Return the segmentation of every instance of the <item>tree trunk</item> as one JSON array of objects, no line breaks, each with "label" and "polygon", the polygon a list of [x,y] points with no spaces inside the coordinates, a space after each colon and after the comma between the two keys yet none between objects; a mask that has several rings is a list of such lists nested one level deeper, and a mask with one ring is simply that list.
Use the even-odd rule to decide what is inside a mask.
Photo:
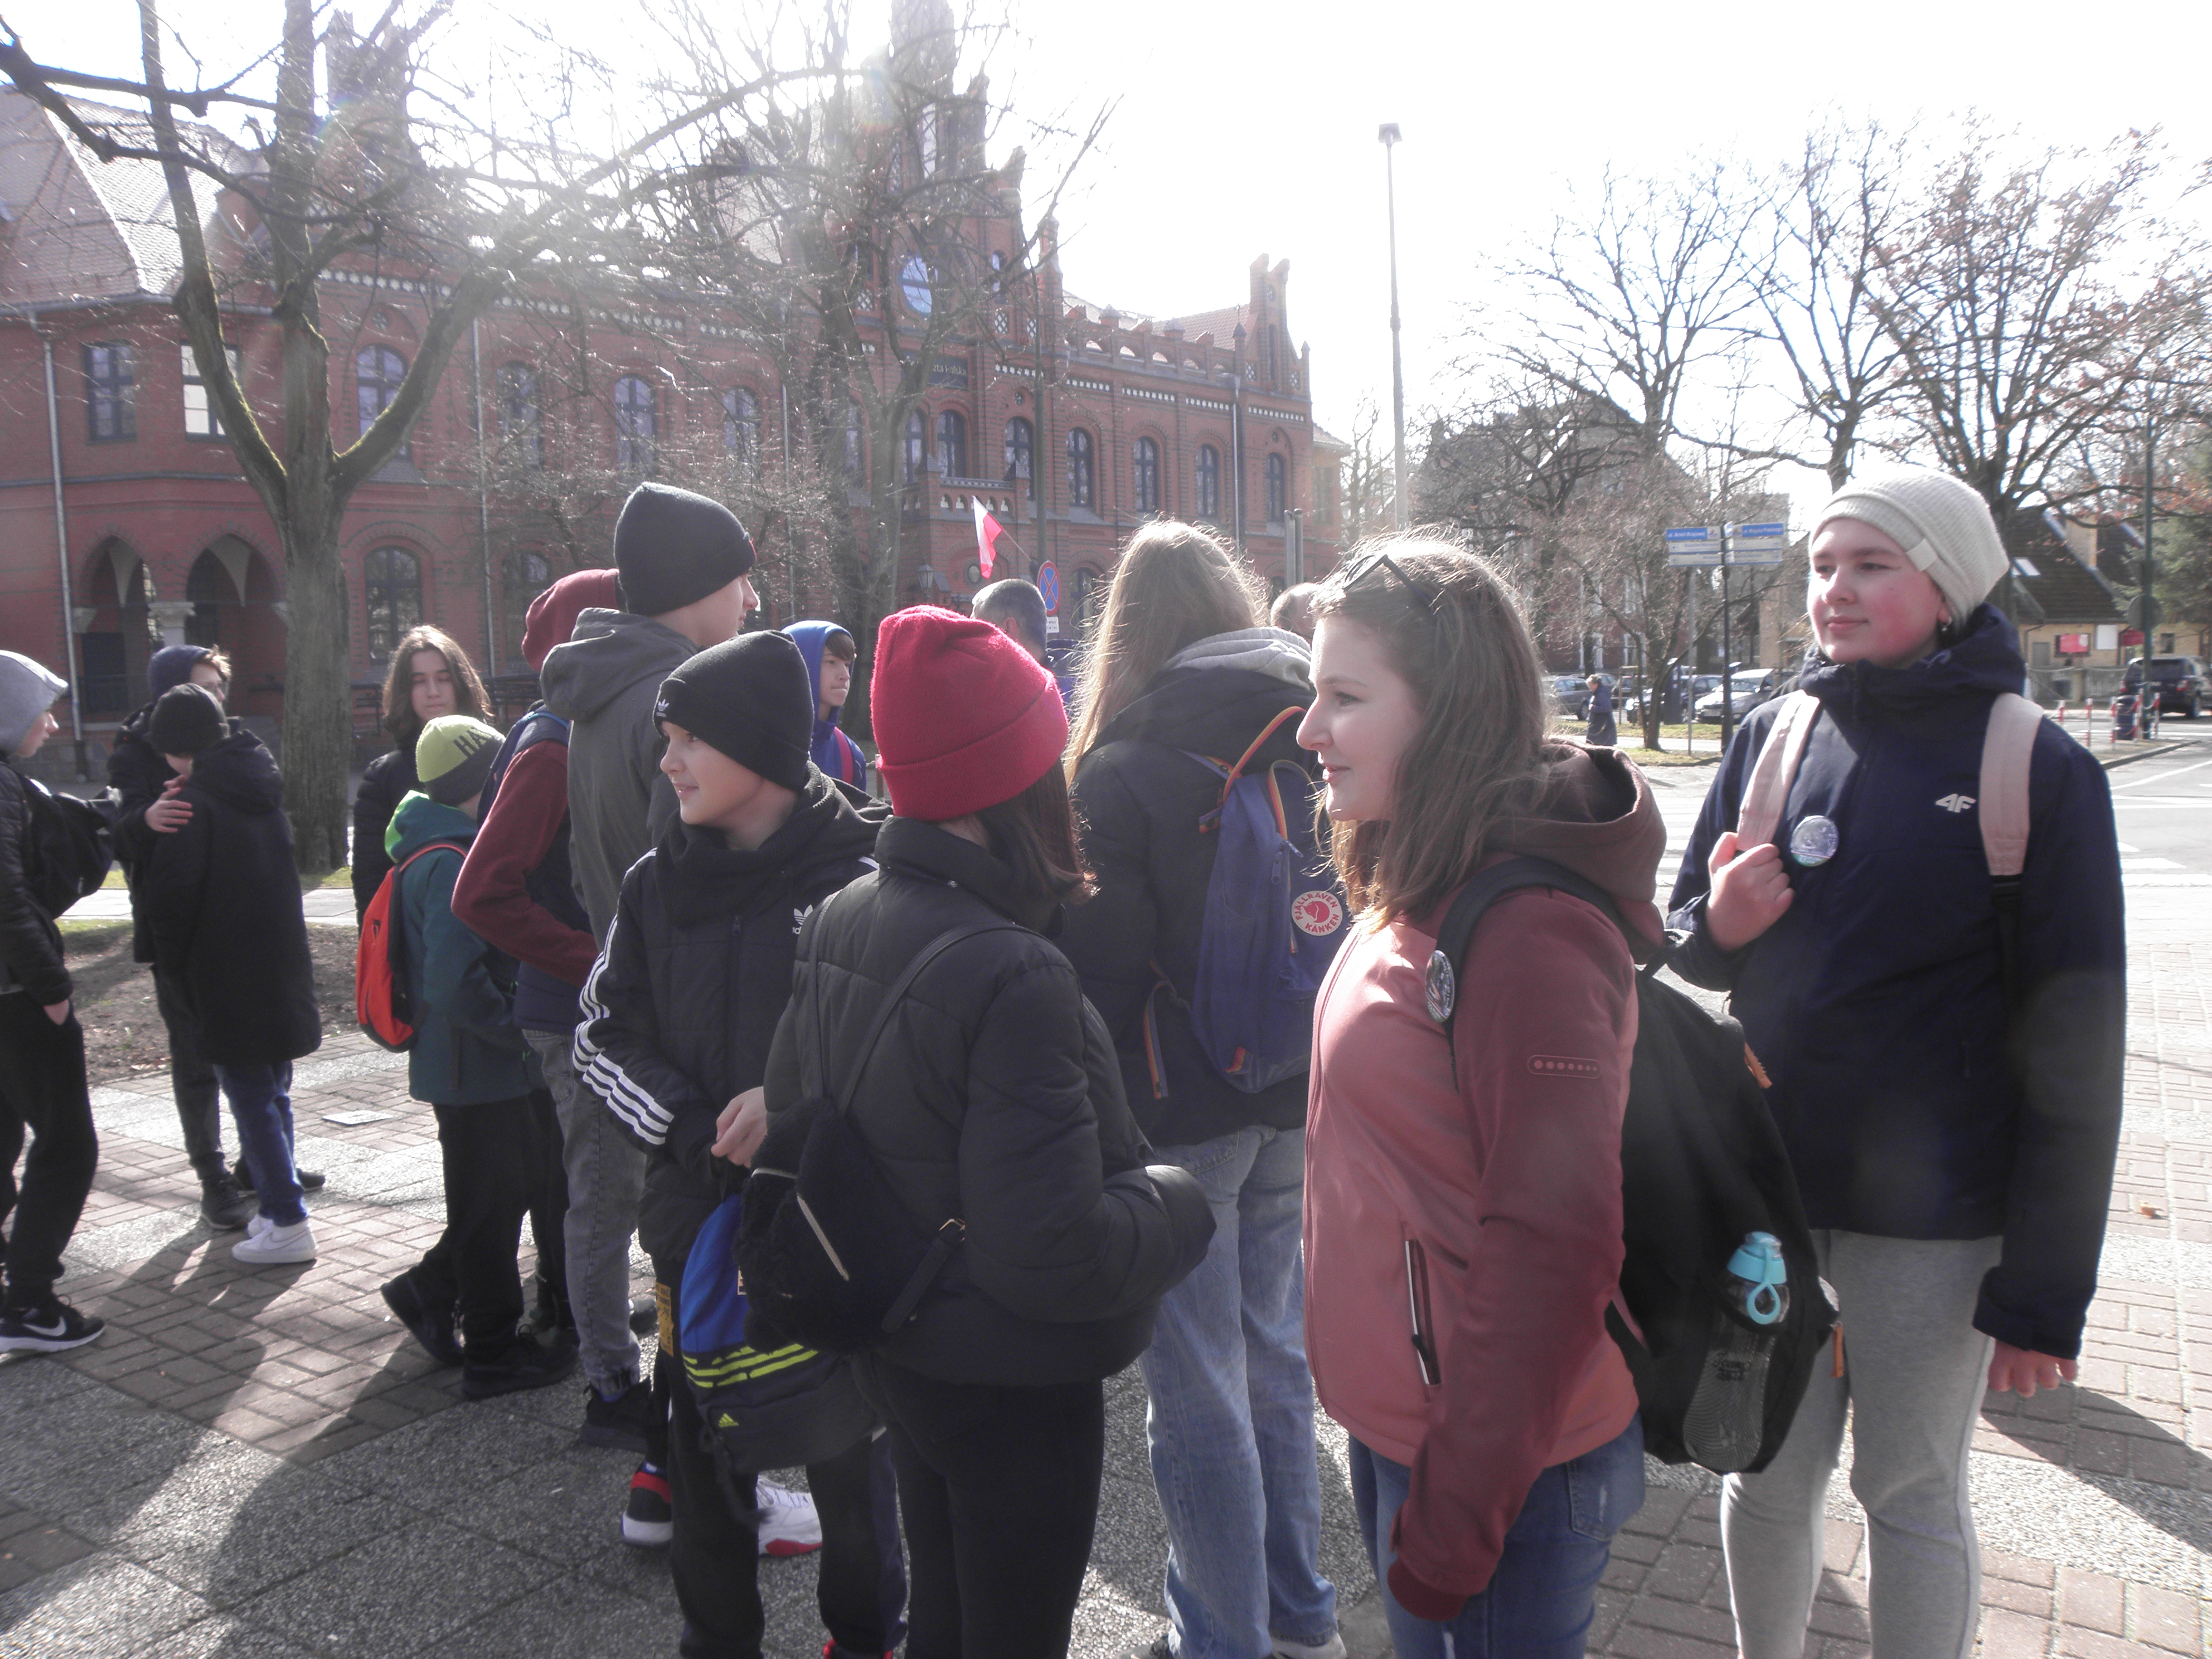
[{"label": "tree trunk", "polygon": [[283,767],[286,807],[293,830],[296,862],[303,873],[321,874],[348,863],[348,793],[352,743],[349,603],[339,548],[338,520],[334,514],[319,526],[284,526],[287,622]]}]

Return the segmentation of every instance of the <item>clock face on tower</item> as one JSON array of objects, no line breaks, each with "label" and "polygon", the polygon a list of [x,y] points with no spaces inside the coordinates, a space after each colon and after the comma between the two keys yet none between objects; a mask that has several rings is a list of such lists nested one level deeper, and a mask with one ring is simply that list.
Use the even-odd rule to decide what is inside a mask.
[{"label": "clock face on tower", "polygon": [[901,289],[906,303],[918,315],[927,316],[933,308],[932,273],[927,261],[921,255],[913,255],[905,261],[901,272]]}]

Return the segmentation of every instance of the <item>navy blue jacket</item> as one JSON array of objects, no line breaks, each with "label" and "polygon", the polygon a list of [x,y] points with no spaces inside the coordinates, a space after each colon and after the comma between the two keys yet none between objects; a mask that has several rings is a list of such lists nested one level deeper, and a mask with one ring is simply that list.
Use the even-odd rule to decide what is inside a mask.
[{"label": "navy blue jacket", "polygon": [[[1673,893],[1671,924],[1690,933],[1671,965],[1692,982],[1731,991],[1731,1009],[1771,1080],[1768,1101],[1793,1158],[1811,1224],[1903,1239],[2004,1238],[2002,1261],[1984,1279],[1975,1327],[2017,1347],[2073,1358],[2095,1284],[2120,1122],[2125,962],[2118,858],[2107,781],[2095,758],[2057,726],[2045,725],[2033,750],[2020,956],[2025,1007],[2008,1048],[1993,892],[1974,806],[1988,710],[1996,694],[2020,689],[2025,675],[2011,624],[1984,605],[1954,646],[1901,671],[1809,658],[1798,684],[1822,702],[1778,830],[1795,897],[1770,931],[1732,956],[1718,951],[1705,932],[1709,853],[1735,821],[1747,777],[1783,706],[1773,701],[1746,717],[1709,794]],[[1838,848],[1829,862],[1808,869],[1788,855],[1791,832],[1814,813],[1836,823]]]}]

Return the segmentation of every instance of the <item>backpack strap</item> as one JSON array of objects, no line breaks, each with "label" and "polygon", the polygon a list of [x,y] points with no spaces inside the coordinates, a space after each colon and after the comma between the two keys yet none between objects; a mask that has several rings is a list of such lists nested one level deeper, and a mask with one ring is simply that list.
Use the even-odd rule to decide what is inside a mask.
[{"label": "backpack strap", "polygon": [[1736,832],[1740,850],[1772,842],[1785,811],[1789,793],[1820,708],[1819,700],[1809,693],[1798,690],[1785,700],[1757,760],[1740,805]]},{"label": "backpack strap", "polygon": [[2029,786],[2033,747],[2044,720],[2040,708],[2017,693],[1999,695],[1990,708],[1981,761],[1978,811],[1984,846],[1993,883],[1993,901],[1999,936],[2001,974],[2008,1015],[2018,1017],[2023,999],[2020,960],[2021,915],[2024,871],[2031,817]]},{"label": "backpack strap", "polygon": [[1275,732],[1285,721],[1294,717],[1303,717],[1306,711],[1303,706],[1292,706],[1284,709],[1273,718],[1252,741],[1234,764],[1227,769],[1222,793],[1222,801],[1225,804],[1231,789],[1259,750]]},{"label": "backpack strap", "polygon": [[[848,1111],[873,1051],[900,1004],[924,969],[951,947],[968,939],[1000,931],[1028,932],[1015,922],[998,922],[966,925],[947,930],[926,944],[888,989],[856,1051],[854,1060],[835,1100],[840,1112]],[[826,1050],[826,1023],[819,1018],[818,1000],[816,1022],[818,1039],[823,1047],[821,1081],[825,1084],[830,1074]],[[811,966],[814,962],[813,934],[810,928],[805,958]]]},{"label": "backpack strap", "polygon": [[1451,1036],[1458,982],[1476,926],[1494,902],[1511,892],[1531,887],[1544,887],[1564,892],[1595,906],[1626,935],[1627,928],[1611,895],[1587,878],[1549,860],[1519,855],[1480,872],[1455,896],[1439,927],[1426,977],[1426,1006],[1429,1013]]}]

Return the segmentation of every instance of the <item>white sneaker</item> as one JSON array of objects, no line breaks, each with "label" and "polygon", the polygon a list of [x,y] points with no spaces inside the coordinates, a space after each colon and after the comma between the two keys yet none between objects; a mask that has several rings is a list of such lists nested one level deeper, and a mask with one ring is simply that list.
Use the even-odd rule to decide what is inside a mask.
[{"label": "white sneaker", "polygon": [[276,1224],[258,1215],[249,1225],[248,1237],[231,1248],[234,1260],[253,1265],[297,1264],[316,1260],[316,1244],[309,1224],[306,1220],[289,1225]]},{"label": "white sneaker", "polygon": [[1346,1659],[1346,1647],[1340,1633],[1333,1633],[1326,1644],[1316,1645],[1305,1644],[1279,1636],[1271,1637],[1274,1659]]},{"label": "white sneaker", "polygon": [[823,1534],[818,1514],[810,1494],[783,1487],[763,1479],[757,1481],[757,1500],[760,1514],[758,1535],[760,1553],[773,1557],[789,1557],[810,1553],[822,1547]]}]

